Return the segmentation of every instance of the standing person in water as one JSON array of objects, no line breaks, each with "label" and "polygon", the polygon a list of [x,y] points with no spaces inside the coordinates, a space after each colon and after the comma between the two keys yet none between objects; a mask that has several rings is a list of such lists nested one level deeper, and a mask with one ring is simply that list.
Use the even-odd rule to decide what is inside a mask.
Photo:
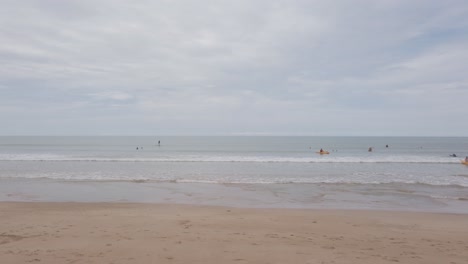
[{"label": "standing person in water", "polygon": [[160,141],[158,141],[158,146],[160,146]]}]

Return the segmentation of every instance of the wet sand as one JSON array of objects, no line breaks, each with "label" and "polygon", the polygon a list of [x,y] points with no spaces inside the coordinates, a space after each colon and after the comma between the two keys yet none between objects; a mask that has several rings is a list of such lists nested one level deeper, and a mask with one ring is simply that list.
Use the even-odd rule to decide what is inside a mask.
[{"label": "wet sand", "polygon": [[295,263],[468,263],[468,215],[412,212],[404,212],[290,209],[248,209],[208,206],[157,204],[101,203],[40,203],[0,202],[0,258],[3,263]]}]

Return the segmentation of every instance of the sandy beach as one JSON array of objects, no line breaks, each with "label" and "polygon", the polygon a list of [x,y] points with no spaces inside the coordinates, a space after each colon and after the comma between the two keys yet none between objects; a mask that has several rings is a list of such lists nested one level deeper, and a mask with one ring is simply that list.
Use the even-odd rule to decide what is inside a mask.
[{"label": "sandy beach", "polygon": [[245,209],[224,207],[160,204],[98,203],[31,203],[1,202],[0,207],[0,258],[3,263],[396,263],[468,263],[468,215],[451,214],[369,211],[281,209]]}]

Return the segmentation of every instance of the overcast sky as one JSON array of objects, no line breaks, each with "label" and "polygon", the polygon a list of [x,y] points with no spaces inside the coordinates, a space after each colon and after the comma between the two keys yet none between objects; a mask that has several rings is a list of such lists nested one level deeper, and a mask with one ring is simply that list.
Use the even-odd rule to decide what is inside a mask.
[{"label": "overcast sky", "polygon": [[0,0],[0,135],[283,135],[468,136],[468,1],[412,0],[300,1],[248,0],[214,1],[150,0],[146,1],[96,0]]}]

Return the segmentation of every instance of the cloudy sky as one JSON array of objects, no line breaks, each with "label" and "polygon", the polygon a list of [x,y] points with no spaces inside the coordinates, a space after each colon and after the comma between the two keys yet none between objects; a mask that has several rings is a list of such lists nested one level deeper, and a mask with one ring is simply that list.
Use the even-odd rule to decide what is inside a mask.
[{"label": "cloudy sky", "polygon": [[412,0],[358,0],[354,1],[270,0],[207,0],[134,0],[0,0],[0,135],[283,135],[468,136],[468,1]]}]

